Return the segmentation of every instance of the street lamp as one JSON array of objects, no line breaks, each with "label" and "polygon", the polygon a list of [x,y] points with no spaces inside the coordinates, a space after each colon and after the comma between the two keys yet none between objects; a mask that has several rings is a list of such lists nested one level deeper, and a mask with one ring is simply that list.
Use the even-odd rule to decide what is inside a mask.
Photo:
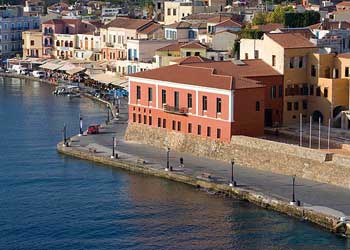
[{"label": "street lamp", "polygon": [[294,205],[296,201],[295,198],[295,180],[296,176],[294,174],[292,177],[292,202]]},{"label": "street lamp", "polygon": [[63,135],[63,138],[64,144],[62,145],[67,146],[67,142],[66,129],[66,125],[65,123],[62,131]]},{"label": "street lamp", "polygon": [[236,187],[237,185],[235,180],[234,179],[234,165],[235,163],[233,159],[231,161],[231,181],[229,185],[231,187]]},{"label": "street lamp", "polygon": [[109,111],[109,107],[107,104],[107,117],[106,124],[108,124],[110,120]]},{"label": "street lamp", "polygon": [[112,153],[111,158],[114,159],[115,157],[115,137],[113,137]]},{"label": "street lamp", "polygon": [[167,147],[167,162],[165,171],[169,171],[170,169],[170,159],[169,161],[170,157],[170,149],[171,148]]},{"label": "street lamp", "polygon": [[81,115],[79,113],[79,136],[82,136],[83,134],[83,119]]}]

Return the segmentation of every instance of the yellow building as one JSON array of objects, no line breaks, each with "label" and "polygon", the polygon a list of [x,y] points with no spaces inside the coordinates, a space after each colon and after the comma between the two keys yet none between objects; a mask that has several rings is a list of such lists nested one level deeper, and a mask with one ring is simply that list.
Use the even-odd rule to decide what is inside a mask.
[{"label": "yellow building", "polygon": [[180,42],[166,46],[157,50],[155,54],[159,65],[159,67],[166,66],[170,65],[170,61],[172,61],[181,58],[181,57],[196,56],[206,57],[207,55],[207,47],[197,41],[194,41],[190,42]]},{"label": "yellow building", "polygon": [[24,58],[31,57],[38,57],[36,58],[42,57],[43,53],[43,47],[42,32],[38,30],[30,30],[22,32],[23,46],[23,56]]},{"label": "yellow building", "polygon": [[348,118],[344,119],[344,111],[349,111],[350,99],[349,89],[350,69],[350,53],[344,54],[322,53],[308,40],[299,34],[291,33],[270,33],[264,35],[263,39],[259,40],[249,39],[241,39],[240,58],[245,59],[261,58],[282,74],[284,75],[284,89],[279,91],[283,94],[284,101],[283,114],[283,124],[286,125],[298,123],[300,114],[307,120],[311,116],[314,122],[321,120],[324,125],[328,125],[329,118],[332,126],[348,128]]},{"label": "yellow building", "polygon": [[300,34],[292,33],[268,33],[270,34],[265,34],[262,40],[246,39],[241,39],[240,54],[240,59],[253,59],[258,58],[263,60],[279,72],[284,75],[284,88],[279,90],[278,90],[284,99],[283,116],[283,124],[286,125],[299,122],[300,112],[305,118],[309,113],[308,100],[309,85],[308,78],[308,59],[309,55],[318,51],[318,48],[312,43]]},{"label": "yellow building", "polygon": [[309,110],[308,115],[312,115],[314,120],[317,120],[319,116],[323,122],[327,124],[329,119],[331,119],[331,124],[336,127],[341,127],[341,111],[345,111],[349,110],[349,105],[350,97],[349,93],[350,65],[350,53],[336,55],[335,53],[329,54],[316,53],[309,56],[309,62],[308,66],[309,72],[309,82],[315,89],[313,95],[309,94]]}]

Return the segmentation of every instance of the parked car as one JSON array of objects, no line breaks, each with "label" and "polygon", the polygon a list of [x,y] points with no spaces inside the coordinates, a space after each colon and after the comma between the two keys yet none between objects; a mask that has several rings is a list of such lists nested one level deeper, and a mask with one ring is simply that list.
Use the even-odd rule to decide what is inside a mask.
[{"label": "parked car", "polygon": [[93,124],[89,126],[87,130],[87,133],[90,134],[97,134],[99,133],[99,129],[100,125],[94,124]]},{"label": "parked car", "polygon": [[43,71],[33,71],[32,75],[35,77],[40,78],[44,78],[46,75],[47,74]]},{"label": "parked car", "polygon": [[30,71],[28,69],[24,68],[25,69],[21,69],[20,72],[21,75],[29,75]]}]

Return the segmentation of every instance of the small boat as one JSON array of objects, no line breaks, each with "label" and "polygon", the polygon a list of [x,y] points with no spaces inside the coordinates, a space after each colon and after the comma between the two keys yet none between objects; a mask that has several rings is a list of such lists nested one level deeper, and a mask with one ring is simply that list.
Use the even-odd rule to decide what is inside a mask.
[{"label": "small boat", "polygon": [[80,88],[76,86],[69,85],[67,86],[60,86],[56,87],[56,88],[53,92],[54,95],[66,95],[72,97],[80,97]]}]

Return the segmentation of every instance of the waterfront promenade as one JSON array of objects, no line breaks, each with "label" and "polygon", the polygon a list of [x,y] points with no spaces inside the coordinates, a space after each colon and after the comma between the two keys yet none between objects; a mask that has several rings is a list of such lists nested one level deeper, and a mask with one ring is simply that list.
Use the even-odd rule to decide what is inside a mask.
[{"label": "waterfront promenade", "polygon": [[[71,148],[108,159],[112,154],[112,137],[116,136],[117,142],[115,151],[119,156],[121,161],[139,164],[144,161],[146,162],[145,166],[149,167],[156,171],[163,172],[167,162],[166,149],[161,149],[124,140],[124,134],[127,127],[127,103],[123,99],[119,117],[113,120],[107,125],[102,126],[101,133],[97,135],[80,136],[72,136]],[[303,203],[303,207],[329,216],[338,218],[350,214],[350,193],[348,189],[326,184],[316,182],[300,178],[296,179],[296,199]],[[250,190],[256,193],[260,193],[287,203],[292,199],[292,180],[291,176],[286,176],[258,170],[251,168],[236,166],[234,168],[234,175],[240,189]],[[210,173],[213,177],[212,181],[218,184],[228,184],[231,177],[231,168],[230,163],[201,158],[189,154],[177,152],[170,150],[170,165],[175,168],[175,173],[185,176],[196,178],[204,173]],[[184,169],[179,168],[179,161],[180,157],[184,158]],[[91,149],[95,149],[97,153],[90,153]]]}]

